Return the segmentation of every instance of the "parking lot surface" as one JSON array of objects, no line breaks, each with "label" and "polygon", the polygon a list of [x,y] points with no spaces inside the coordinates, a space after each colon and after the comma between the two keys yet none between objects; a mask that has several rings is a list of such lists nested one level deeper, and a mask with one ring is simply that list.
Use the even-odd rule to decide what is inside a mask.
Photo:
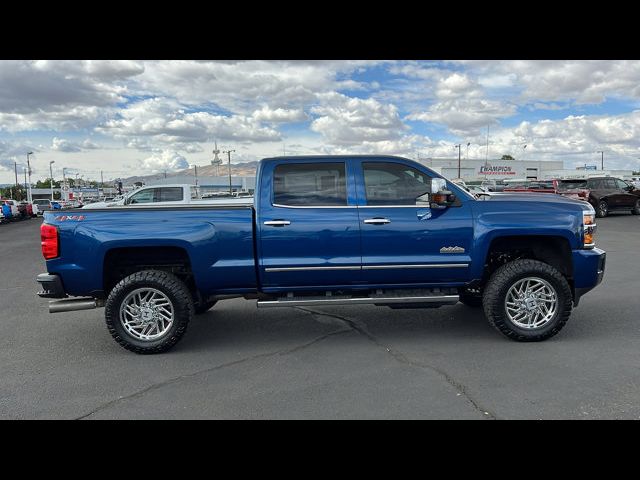
[{"label": "parking lot surface", "polygon": [[480,310],[459,305],[434,309],[398,310],[371,306],[257,309],[254,302],[240,299],[219,302],[209,313],[194,318],[185,337],[170,353],[143,357],[124,350],[111,339],[104,324],[103,309],[49,315],[46,300],[37,298],[36,274],[46,271],[39,244],[39,218],[0,226],[2,283],[0,287],[0,418],[108,419],[112,418],[339,419],[391,418],[464,419],[565,419],[640,418],[640,271],[637,262],[640,239],[640,218],[625,213],[598,220],[597,245],[608,252],[604,282],[583,298],[562,332],[543,343],[519,343],[508,340],[491,327]]}]

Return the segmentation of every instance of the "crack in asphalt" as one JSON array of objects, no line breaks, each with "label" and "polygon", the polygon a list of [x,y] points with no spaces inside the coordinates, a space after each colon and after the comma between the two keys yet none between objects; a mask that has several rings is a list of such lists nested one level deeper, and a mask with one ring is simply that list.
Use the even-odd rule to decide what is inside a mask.
[{"label": "crack in asphalt", "polygon": [[316,338],[308,342],[294,347],[271,352],[264,353],[214,366],[201,370],[177,376],[151,385],[143,389],[127,395],[119,397],[99,406],[88,413],[74,419],[81,420],[113,406],[123,401],[140,397],[149,392],[182,380],[229,367],[259,359],[268,357],[288,355],[307,348],[331,336],[353,332],[349,327],[348,329],[336,330]]},{"label": "crack in asphalt", "polygon": [[469,394],[465,385],[455,379],[448,373],[444,370],[435,366],[411,360],[402,353],[384,344],[368,331],[364,326],[353,320],[339,315],[327,313],[306,307],[293,307],[299,310],[312,314],[324,316],[336,319],[346,323],[348,327],[362,335],[377,346],[384,349],[390,356],[400,363],[422,369],[427,369],[436,373],[440,376],[471,404],[474,409],[482,415],[482,418],[498,419],[495,413],[483,407]]}]

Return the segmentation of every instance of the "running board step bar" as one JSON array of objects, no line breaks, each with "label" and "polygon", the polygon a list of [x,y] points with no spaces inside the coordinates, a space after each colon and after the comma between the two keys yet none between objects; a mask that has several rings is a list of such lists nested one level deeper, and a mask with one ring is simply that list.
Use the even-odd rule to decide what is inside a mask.
[{"label": "running board step bar", "polygon": [[328,291],[325,295],[299,296],[291,294],[276,299],[260,300],[257,303],[258,308],[286,307],[297,306],[342,305],[352,305],[367,304],[380,305],[429,303],[440,305],[455,305],[459,300],[457,289],[447,288],[445,289],[423,290],[393,290],[385,292],[377,291],[366,296],[335,295]]},{"label": "running board step bar", "polygon": [[49,302],[49,313],[58,313],[93,309],[104,306],[104,300],[100,299],[82,297],[80,298],[74,298],[52,301]]}]

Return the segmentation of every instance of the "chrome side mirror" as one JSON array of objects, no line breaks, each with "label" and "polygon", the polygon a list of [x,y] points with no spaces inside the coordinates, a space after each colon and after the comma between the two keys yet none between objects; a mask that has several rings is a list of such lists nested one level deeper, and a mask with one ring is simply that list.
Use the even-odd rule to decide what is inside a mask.
[{"label": "chrome side mirror", "polygon": [[455,195],[450,191],[446,189],[446,180],[441,178],[432,178],[431,183],[431,208],[438,209],[443,209],[449,207],[455,200]]}]

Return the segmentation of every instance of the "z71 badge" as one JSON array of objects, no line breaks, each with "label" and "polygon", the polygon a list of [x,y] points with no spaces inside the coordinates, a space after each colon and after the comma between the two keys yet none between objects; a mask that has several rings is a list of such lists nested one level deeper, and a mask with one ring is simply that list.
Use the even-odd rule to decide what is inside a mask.
[{"label": "z71 badge", "polygon": [[73,215],[69,216],[65,215],[60,215],[62,216],[55,216],[55,220],[60,221],[81,221],[85,219],[85,215]]},{"label": "z71 badge", "polygon": [[443,247],[440,249],[440,253],[465,253],[465,249],[461,247],[457,246],[451,246],[447,247]]}]

